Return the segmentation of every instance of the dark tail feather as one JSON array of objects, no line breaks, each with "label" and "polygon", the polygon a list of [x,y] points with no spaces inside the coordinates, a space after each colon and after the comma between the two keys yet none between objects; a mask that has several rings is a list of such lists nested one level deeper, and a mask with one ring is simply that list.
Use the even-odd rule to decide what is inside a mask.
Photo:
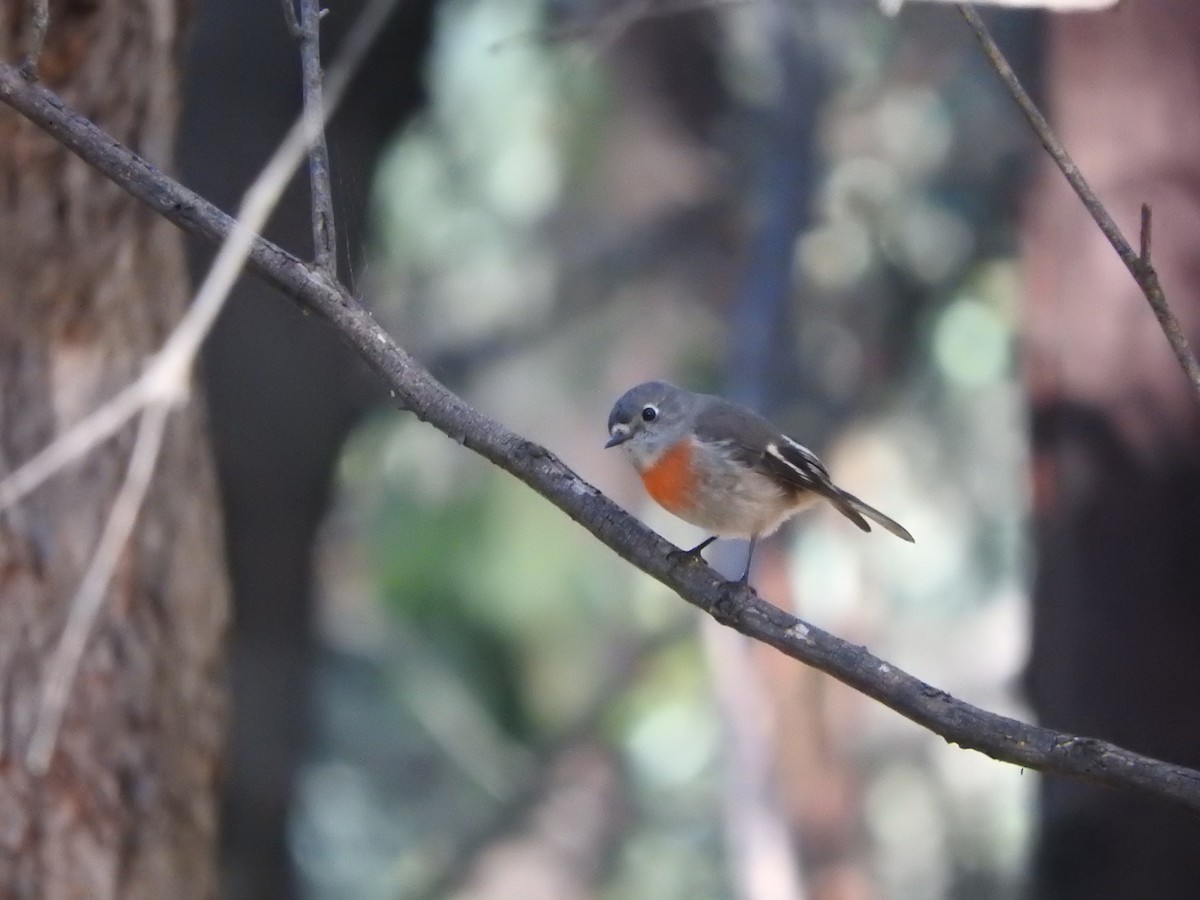
[{"label": "dark tail feather", "polygon": [[869,524],[860,513],[856,502],[856,498],[840,490],[831,484],[832,491],[824,496],[835,506],[835,508],[864,532],[868,532],[872,529]]},{"label": "dark tail feather", "polygon": [[841,491],[841,496],[856,514],[852,515],[839,503],[838,508],[861,528],[870,531],[869,527],[862,519],[859,513],[873,521],[895,536],[910,543],[916,543],[913,537],[902,525],[848,492]]}]

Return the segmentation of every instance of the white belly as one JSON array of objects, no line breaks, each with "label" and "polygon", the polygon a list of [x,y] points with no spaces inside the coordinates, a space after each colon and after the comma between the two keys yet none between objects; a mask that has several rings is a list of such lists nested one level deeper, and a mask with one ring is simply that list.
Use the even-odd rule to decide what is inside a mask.
[{"label": "white belly", "polygon": [[700,470],[708,473],[694,494],[698,501],[681,518],[723,537],[749,538],[771,534],[785,521],[813,500],[816,496],[807,492],[797,495],[779,486],[774,479],[745,467],[732,459],[720,448],[704,448],[705,458]]}]

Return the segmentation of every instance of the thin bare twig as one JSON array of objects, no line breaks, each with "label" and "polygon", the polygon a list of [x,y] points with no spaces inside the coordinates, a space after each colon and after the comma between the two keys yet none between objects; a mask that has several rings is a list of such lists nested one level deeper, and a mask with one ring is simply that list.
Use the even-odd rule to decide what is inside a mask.
[{"label": "thin bare twig", "polygon": [[200,347],[225,302],[262,227],[304,155],[313,126],[320,130],[397,0],[374,0],[358,19],[330,76],[329,108],[308,109],[290,131],[249,190],[191,306],[162,347],[148,362],[141,377],[73,426],[0,483],[0,511],[18,501],[58,471],[116,433],[132,416],[142,414],[139,434],[123,486],[108,517],[89,566],[69,607],[68,621],[46,675],[42,701],[25,761],[32,772],[44,774],[52,757],[70,692],[80,661],[122,551],[131,534],[160,451],[165,420],[171,408],[186,399],[190,374]]},{"label": "thin bare twig", "polygon": [[144,502],[158,458],[167,419],[171,408],[168,403],[156,402],[143,411],[123,483],[108,516],[87,570],[69,606],[68,619],[44,677],[42,700],[26,756],[26,766],[36,774],[45,774],[52,757],[69,697],[87,641],[101,609],[114,573]]},{"label": "thin bare twig", "polygon": [[38,76],[38,67],[50,21],[49,10],[49,0],[26,0],[26,7],[29,20],[28,45],[20,66],[22,74],[29,80],[36,80]]},{"label": "thin bare twig", "polygon": [[[0,482],[0,512],[19,501],[59,471],[110,437],[149,404],[158,401],[174,403],[187,389],[189,375],[200,347],[213,325],[261,229],[306,152],[310,125],[305,115],[294,124],[246,194],[228,232],[221,239],[220,249],[188,310],[159,351],[147,363],[141,376],[109,401],[80,420]],[[398,0],[373,0],[355,23],[330,74],[325,108],[319,116],[321,123],[336,108],[370,44]]]},{"label": "thin bare twig", "polygon": [[0,513],[18,502],[55,474],[77,460],[115,434],[150,402],[156,385],[162,390],[165,385],[152,374],[153,362],[138,380],[125,388],[95,411],[79,421],[54,441],[0,481]]},{"label": "thin bare twig", "polygon": [[282,8],[285,24],[290,35],[298,40],[302,36],[301,27],[296,15],[295,8],[293,4],[293,0],[282,0]]},{"label": "thin bare twig", "polygon": [[[307,131],[314,257],[317,268],[333,280],[337,280],[337,247],[328,150],[324,129],[326,119],[322,94],[323,74],[320,59],[320,21],[323,16],[319,6],[319,0],[299,0],[300,14],[296,32],[301,59],[304,120],[307,126]],[[290,0],[285,0],[285,7],[291,9]]]},{"label": "thin bare twig", "polygon": [[[517,435],[466,404],[395,343],[354,296],[279,247],[261,238],[252,238],[248,266],[267,281],[327,321],[350,347],[377,373],[398,404],[532,488],[622,557],[721,622],[837,679],[953,743],[1023,767],[1135,791],[1200,811],[1200,771],[1147,757],[1102,740],[1060,732],[992,713],[956,699],[855,645],[799,619],[763,600],[748,586],[728,582],[707,566],[674,547],[587,483],[548,450]],[[15,68],[0,63],[0,101],[13,107],[124,189],[181,228],[214,241],[222,241],[239,228],[235,220],[139,158],[40,85],[28,83]]]},{"label": "thin bare twig", "polygon": [[1042,145],[1052,158],[1118,255],[1143,293],[1161,327],[1178,362],[1200,402],[1200,366],[1194,356],[1184,330],[1169,305],[1150,259],[1149,248],[1149,211],[1143,206],[1143,242],[1141,255],[1135,252],[1108,212],[1087,183],[1080,171],[1022,85],[980,17],[968,3],[957,3],[958,9],[974,33],[988,59],[1022,111]]}]

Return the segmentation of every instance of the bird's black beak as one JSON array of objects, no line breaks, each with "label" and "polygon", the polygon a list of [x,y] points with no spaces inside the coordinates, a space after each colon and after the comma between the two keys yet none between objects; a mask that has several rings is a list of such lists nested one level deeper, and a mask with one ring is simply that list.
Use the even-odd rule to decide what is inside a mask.
[{"label": "bird's black beak", "polygon": [[627,441],[631,436],[631,432],[626,432],[618,431],[611,436],[604,446],[606,449],[614,447]]}]

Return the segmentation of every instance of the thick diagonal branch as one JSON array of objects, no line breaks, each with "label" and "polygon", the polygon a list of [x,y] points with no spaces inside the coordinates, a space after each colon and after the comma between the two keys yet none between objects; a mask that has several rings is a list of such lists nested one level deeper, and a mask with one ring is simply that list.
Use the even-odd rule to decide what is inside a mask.
[{"label": "thick diagonal branch", "polygon": [[[850,643],[802,621],[762,600],[748,587],[728,583],[707,566],[673,547],[584,481],[553,454],[476,411],[439,382],[388,335],[350,294],[298,259],[265,240],[255,238],[248,265],[255,273],[327,321],[353,350],[375,370],[401,406],[533,488],[614,551],[717,620],[830,675],[952,742],[1013,764],[1157,796],[1200,811],[1200,772],[1137,754],[1104,741],[1062,733],[991,713],[956,699]],[[0,100],[22,113],[119,185],[184,230],[221,242],[234,227],[234,220],[123,147],[44,88],[27,83],[14,68],[0,64]]]}]

